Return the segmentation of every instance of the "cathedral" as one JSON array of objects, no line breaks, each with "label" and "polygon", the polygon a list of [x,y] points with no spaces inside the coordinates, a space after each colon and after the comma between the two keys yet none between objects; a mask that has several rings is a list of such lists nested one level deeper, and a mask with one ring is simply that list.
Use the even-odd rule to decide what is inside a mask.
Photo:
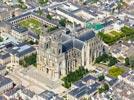
[{"label": "cathedral", "polygon": [[72,32],[70,30],[61,28],[50,33],[47,33],[41,36],[40,35],[39,46],[37,53],[38,54],[37,61],[37,65],[38,69],[46,73],[46,76],[50,77],[52,79],[58,79],[66,75],[70,72],[74,71],[80,67],[84,67],[88,69],[89,69],[90,65],[92,65],[96,57],[97,57],[103,53],[105,49],[104,48],[103,42],[101,40],[96,34],[94,31],[85,29],[79,29]]}]

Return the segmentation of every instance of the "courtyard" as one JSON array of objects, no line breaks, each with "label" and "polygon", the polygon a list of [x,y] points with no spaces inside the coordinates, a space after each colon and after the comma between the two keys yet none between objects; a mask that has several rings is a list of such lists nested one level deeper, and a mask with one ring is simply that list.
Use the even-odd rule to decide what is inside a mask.
[{"label": "courtyard", "polygon": [[43,24],[39,21],[33,18],[28,18],[28,19],[20,21],[19,24],[20,26],[25,27],[30,29],[37,34],[42,34],[43,33],[42,28],[43,28]]}]

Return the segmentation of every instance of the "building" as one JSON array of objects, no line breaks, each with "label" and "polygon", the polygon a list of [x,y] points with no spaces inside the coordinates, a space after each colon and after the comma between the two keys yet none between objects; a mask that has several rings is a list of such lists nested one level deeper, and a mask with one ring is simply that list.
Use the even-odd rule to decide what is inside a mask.
[{"label": "building", "polygon": [[93,31],[91,31],[83,29],[76,32],[70,33],[66,33],[66,30],[64,29],[59,29],[55,31],[49,34],[49,33],[44,35],[40,37],[39,46],[38,53],[37,51],[38,57],[37,65],[39,69],[45,72],[46,72],[47,76],[49,76],[53,79],[59,79],[60,77],[65,75],[72,71],[74,71],[80,67],[80,66],[84,66],[86,68],[90,69],[90,67],[89,66],[94,62],[95,58],[102,54],[104,51],[104,47],[101,40],[100,39]]},{"label": "building", "polygon": [[2,36],[6,33],[10,33],[11,29],[11,25],[10,24],[3,21],[1,22],[0,23],[0,36]]},{"label": "building", "polygon": [[20,90],[19,93],[20,98],[22,98],[24,100],[35,100],[33,98],[35,95],[35,93],[28,89],[24,88]]},{"label": "building", "polygon": [[4,93],[3,96],[8,100],[20,99],[19,98],[19,93],[21,90],[22,89],[25,87],[18,85],[20,86],[17,86]]},{"label": "building", "polygon": [[86,23],[87,22],[96,23],[100,23],[102,19],[105,19],[103,18],[110,16],[107,14],[102,12],[95,8],[98,8],[96,7],[92,7],[94,6],[89,7],[89,6],[87,7],[81,6],[74,4],[73,4],[69,2],[66,2],[60,5],[54,6],[56,7],[51,7],[49,8],[50,12],[54,12],[55,13],[61,17],[65,18],[71,22],[74,23],[79,24],[83,27],[85,27]]},{"label": "building", "polygon": [[112,89],[111,93],[112,97],[112,99],[117,100],[133,100],[134,96],[134,93],[133,95],[134,91],[134,87],[129,84],[127,84],[127,83],[123,81],[119,81]]},{"label": "building", "polygon": [[100,86],[100,83],[98,83],[96,78],[90,75],[88,75],[86,76],[77,82],[73,84],[73,88],[68,94],[68,99],[71,100],[81,100],[85,98],[89,99],[91,96],[95,94],[97,90]]},{"label": "building", "polygon": [[24,59],[24,58],[36,53],[36,49],[33,47],[29,45],[24,43],[19,43],[21,44],[14,45],[10,48],[9,48],[5,50],[10,54],[11,60],[11,64],[19,64],[19,61]]},{"label": "building", "polygon": [[134,71],[132,70],[133,71],[129,71],[129,72],[124,74],[124,75],[118,77],[119,79],[119,80],[123,81],[128,84],[132,86],[134,86]]},{"label": "building", "polygon": [[0,93],[2,93],[12,88],[13,86],[13,81],[10,79],[3,76],[0,76]]},{"label": "building", "polygon": [[64,100],[58,96],[58,95],[51,91],[45,90],[47,91],[45,91],[41,93],[37,96],[37,100]]},{"label": "building", "polygon": [[1,65],[0,63],[0,75],[3,76],[6,74],[6,66],[5,65]]},{"label": "building", "polygon": [[15,26],[12,27],[12,33],[11,31],[12,36],[18,40],[19,41],[26,41],[28,38],[28,29],[23,27]]},{"label": "building", "polygon": [[17,64],[18,65],[20,60],[22,60],[26,57],[32,55],[30,54],[35,54],[36,53],[36,49],[33,47],[25,43],[20,43],[16,44],[14,43],[10,42],[5,44],[1,47],[0,52],[1,50],[0,55],[0,64],[3,65],[9,64],[13,65],[11,64],[16,65]]},{"label": "building", "polygon": [[10,54],[3,49],[1,47],[0,52],[0,63],[1,65],[5,65],[11,62]]}]

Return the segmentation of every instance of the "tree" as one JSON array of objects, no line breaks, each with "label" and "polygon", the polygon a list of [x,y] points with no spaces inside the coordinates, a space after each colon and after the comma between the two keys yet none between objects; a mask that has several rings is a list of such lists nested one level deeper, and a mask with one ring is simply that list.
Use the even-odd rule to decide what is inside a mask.
[{"label": "tree", "polygon": [[109,58],[110,60],[108,64],[108,66],[112,66],[116,64],[117,63],[117,59],[114,57],[110,56]]},{"label": "tree", "polygon": [[38,12],[38,14],[41,15],[44,13],[42,11],[39,7]]},{"label": "tree", "polygon": [[134,67],[134,55],[133,55],[129,57],[129,63],[131,68],[133,69]]},{"label": "tree", "polygon": [[0,42],[4,41],[3,40],[2,36],[1,38],[0,36]]},{"label": "tree", "polygon": [[52,19],[52,17],[49,13],[46,17],[50,20]]},{"label": "tree", "polygon": [[73,72],[70,72],[67,76],[62,79],[64,83],[62,85],[67,88],[70,88],[72,83],[73,83],[84,77],[89,71],[86,69],[83,68],[85,67],[80,67],[79,69]]},{"label": "tree", "polygon": [[47,1],[49,0],[38,0],[39,4],[43,5],[49,2]]},{"label": "tree", "polygon": [[109,90],[109,85],[106,83],[104,83],[102,87],[97,90],[99,91],[97,92],[102,93]]},{"label": "tree", "polygon": [[61,19],[59,22],[60,25],[64,27],[65,27],[66,23],[66,19]]},{"label": "tree", "polygon": [[125,59],[125,65],[127,66],[131,65],[129,63],[129,58],[127,56]]},{"label": "tree", "polygon": [[32,65],[36,66],[37,61],[36,63],[37,54],[33,54],[29,56],[24,58],[24,59],[19,61],[19,64],[23,66],[24,67],[29,67],[27,66]]},{"label": "tree", "polygon": [[105,79],[105,76],[104,75],[100,75],[99,77],[98,75],[98,80],[101,81]]},{"label": "tree", "polygon": [[109,89],[109,85],[106,83],[104,83],[104,87],[105,91],[108,91]]},{"label": "tree", "polygon": [[18,3],[23,4],[24,2],[22,0],[18,0]]}]

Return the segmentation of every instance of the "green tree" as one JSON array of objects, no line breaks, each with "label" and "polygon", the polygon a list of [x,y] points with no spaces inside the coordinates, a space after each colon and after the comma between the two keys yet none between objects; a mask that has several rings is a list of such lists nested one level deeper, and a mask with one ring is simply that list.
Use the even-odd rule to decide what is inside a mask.
[{"label": "green tree", "polygon": [[39,4],[43,5],[49,2],[47,1],[49,0],[38,0]]},{"label": "green tree", "polygon": [[89,71],[88,70],[83,68],[84,67],[80,67],[79,69],[73,72],[70,72],[67,76],[62,79],[64,83],[62,85],[67,88],[70,88],[72,83],[73,83],[79,80],[85,76]]},{"label": "green tree", "polygon": [[117,59],[114,57],[110,56],[109,58],[110,62],[109,60],[108,66],[112,66],[116,64],[117,63]]},{"label": "green tree", "polygon": [[21,0],[16,0],[18,1],[18,3],[22,4],[25,3]]},{"label": "green tree", "polygon": [[125,65],[127,66],[131,65],[129,63],[129,58],[127,56],[125,59]]},{"label": "green tree", "polygon": [[3,42],[3,38],[1,36],[0,38],[0,42]]},{"label": "green tree", "polygon": [[130,66],[133,70],[134,68],[134,55],[133,55],[129,57],[129,60]]},{"label": "green tree", "polygon": [[98,80],[101,81],[105,79],[105,76],[104,75],[100,75],[99,77],[98,75]]},{"label": "green tree", "polygon": [[52,19],[52,17],[49,13],[46,17],[50,20]]},{"label": "green tree", "polygon": [[66,19],[61,19],[59,22],[60,25],[64,27],[65,27],[66,23]]}]

